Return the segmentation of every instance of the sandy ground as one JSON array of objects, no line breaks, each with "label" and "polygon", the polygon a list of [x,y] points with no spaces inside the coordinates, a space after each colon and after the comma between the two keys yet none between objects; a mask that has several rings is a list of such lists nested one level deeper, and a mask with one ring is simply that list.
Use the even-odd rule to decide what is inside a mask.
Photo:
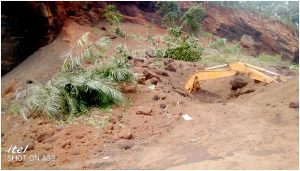
[{"label": "sandy ground", "polygon": [[[289,103],[298,101],[299,81],[298,74],[285,77],[287,81],[265,85],[261,83],[257,84],[250,82],[241,92],[254,88],[254,92],[233,98],[229,82],[233,77],[222,78],[203,82],[201,86],[203,91],[190,95],[183,91],[183,86],[187,77],[193,72],[203,68],[202,66],[187,62],[168,60],[157,61],[153,58],[143,57],[144,62],[132,61],[133,71],[143,76],[144,71],[157,72],[158,67],[168,75],[156,75],[160,78],[154,90],[148,88],[151,84],[147,80],[145,84],[138,84],[136,93],[126,93],[131,100],[130,104],[123,106],[115,107],[110,111],[92,110],[91,115],[79,117],[70,124],[59,123],[43,118],[30,119],[29,122],[24,122],[21,117],[15,117],[11,115],[2,115],[1,122],[2,161],[0,166],[4,169],[298,169],[299,120],[298,109],[288,107]],[[17,79],[18,83],[34,77],[42,82],[50,78],[61,64],[62,60],[61,56],[79,34],[91,29],[71,22],[55,42],[39,50],[13,71],[2,78],[2,88],[11,86],[13,79]],[[10,155],[7,151],[11,145],[24,146],[30,143],[30,149],[26,153],[27,158],[20,161],[8,161]],[[124,42],[131,51],[140,46],[146,46],[141,41],[124,38],[113,39],[113,45]],[[124,24],[125,32],[144,33],[146,27],[136,24]],[[55,160],[46,160],[41,157],[39,161],[30,161],[29,156],[37,156],[55,156]],[[103,127],[97,127],[105,116],[108,116],[108,124]],[[165,64],[170,64],[176,68],[176,72],[164,70]],[[185,121],[180,114],[187,114],[192,117],[192,121]],[[152,34],[163,34],[164,30],[155,27]],[[144,115],[138,114],[140,110],[148,114]],[[48,50],[55,50],[48,54]],[[132,134],[132,138],[127,137]]]}]

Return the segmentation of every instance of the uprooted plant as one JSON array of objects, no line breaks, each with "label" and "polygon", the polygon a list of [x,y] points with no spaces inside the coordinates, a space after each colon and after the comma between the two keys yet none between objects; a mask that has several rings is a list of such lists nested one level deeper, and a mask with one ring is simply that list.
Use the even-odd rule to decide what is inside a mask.
[{"label": "uprooted plant", "polygon": [[[84,34],[82,38],[77,43],[86,48],[82,53],[78,52],[72,52],[70,56],[67,57],[60,72],[53,78],[45,84],[34,84],[23,90],[18,92],[16,98],[22,106],[20,112],[25,118],[30,117],[34,117],[37,115],[44,115],[57,120],[64,120],[86,113],[90,107],[104,107],[113,104],[119,104],[123,102],[124,98],[118,87],[118,83],[133,83],[134,79],[134,75],[130,70],[125,55],[121,55],[125,50],[121,51],[117,49],[117,52],[113,60],[109,61],[103,58],[97,58],[97,60],[93,60],[94,64],[88,67],[84,67],[83,61],[88,57],[104,57],[104,49],[101,49],[101,56],[97,49],[108,42],[103,44],[104,37],[95,43],[91,43],[88,39],[87,34]],[[93,47],[93,50],[88,50],[86,49]]]}]

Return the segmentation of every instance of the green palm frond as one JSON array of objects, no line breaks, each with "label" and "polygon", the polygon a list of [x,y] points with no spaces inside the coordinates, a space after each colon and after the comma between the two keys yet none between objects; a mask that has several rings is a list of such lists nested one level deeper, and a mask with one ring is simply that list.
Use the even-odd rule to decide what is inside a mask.
[{"label": "green palm frond", "polygon": [[[59,73],[45,84],[33,84],[25,89],[16,93],[16,98],[21,104],[20,112],[26,120],[29,114],[40,115],[44,115],[57,120],[66,120],[85,113],[93,106],[98,107],[104,107],[113,104],[120,104],[125,100],[117,85],[122,82],[132,82],[135,78],[133,74],[130,70],[130,66],[127,60],[126,49],[123,45],[119,52],[114,59],[108,62],[104,60],[100,62],[94,60],[104,56],[105,48],[111,41],[107,38],[103,38],[93,43],[88,40],[89,33],[85,33],[77,43],[78,46],[85,48],[82,51],[74,49],[69,53],[64,62]],[[87,60],[90,60],[95,63],[92,67],[86,68],[86,66],[81,63]]]},{"label": "green palm frond", "polygon": [[104,37],[93,43],[89,42],[87,39],[88,43],[86,41],[85,45],[88,44],[86,45],[84,50],[82,54],[81,52],[81,57],[85,62],[90,63],[94,62],[98,59],[103,57],[107,49],[106,48],[111,42],[108,37]]},{"label": "green palm frond", "polygon": [[62,94],[64,94],[64,98],[66,105],[67,112],[68,112],[70,116],[72,116],[78,112],[80,112],[79,105],[79,104],[78,100],[71,95],[65,92]]},{"label": "green palm frond", "polygon": [[110,43],[111,45],[111,41],[108,37],[104,37],[95,42],[95,45],[98,47],[102,48],[108,46]]},{"label": "green palm frond", "polygon": [[[100,102],[102,101],[103,102],[106,103],[110,101],[116,103],[122,102],[123,101],[123,97],[121,92],[115,88],[114,89],[115,84],[114,84],[108,79],[102,79],[100,80],[94,80],[87,83],[87,86],[95,90],[100,93],[99,94],[98,97],[97,97]],[[103,99],[106,99],[109,100],[104,102]]]},{"label": "green palm frond", "polygon": [[77,42],[77,46],[80,47],[86,47],[90,45],[89,37],[90,33],[91,32],[86,32],[86,34],[85,32]]},{"label": "green palm frond", "polygon": [[73,56],[68,56],[64,61],[62,68],[62,71],[65,72],[72,72],[78,69],[81,65],[81,61],[79,57],[75,56],[71,57]]},{"label": "green palm frond", "polygon": [[64,103],[60,90],[53,86],[50,86],[46,88],[47,90],[47,94],[45,94],[46,96],[44,100],[45,101],[43,106],[41,106],[42,108],[43,113],[51,117],[55,116],[57,119],[57,114],[59,114],[65,112],[61,110],[61,104],[63,104]]},{"label": "green palm frond", "polygon": [[115,81],[120,82],[132,82],[134,80],[134,76],[132,72],[125,68],[119,68],[111,70],[111,76]]},{"label": "green palm frond", "polygon": [[129,66],[125,59],[115,59],[109,64],[97,66],[96,67],[92,72],[95,75],[102,76],[102,77],[111,79],[116,82],[118,83],[123,82],[127,82],[129,83],[134,81],[135,79],[135,77],[131,70],[130,71]]},{"label": "green palm frond", "polygon": [[66,76],[60,76],[53,81],[58,81],[53,84],[50,83],[45,85],[36,85],[31,87],[32,94],[30,94],[26,101],[26,106],[29,111],[38,112],[51,118],[58,119],[65,119],[78,113],[87,111],[87,106],[93,105],[98,106],[103,105],[107,103],[119,103],[123,101],[123,97],[121,92],[115,88],[116,84],[112,80],[104,78],[98,77],[93,77],[89,74],[82,74],[68,77]]}]

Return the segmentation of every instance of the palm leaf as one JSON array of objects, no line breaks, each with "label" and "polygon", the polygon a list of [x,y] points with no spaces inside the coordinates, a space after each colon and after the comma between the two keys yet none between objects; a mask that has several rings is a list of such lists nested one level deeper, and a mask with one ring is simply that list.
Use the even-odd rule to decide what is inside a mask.
[{"label": "palm leaf", "polygon": [[78,47],[83,47],[83,48],[88,46],[90,44],[89,37],[90,32],[86,32],[86,34],[85,32],[77,42]]},{"label": "palm leaf", "polygon": [[97,106],[102,107],[113,104],[118,104],[124,101],[124,98],[117,85],[121,82],[130,82],[134,80],[134,76],[130,70],[126,57],[127,57],[127,52],[124,46],[120,47],[118,57],[109,62],[95,64],[93,67],[88,69],[84,68],[81,62],[84,60],[91,60],[93,61],[103,56],[106,47],[111,41],[107,38],[103,38],[92,44],[88,38],[90,33],[85,33],[77,43],[77,45],[84,48],[84,51],[78,51],[74,49],[68,55],[64,61],[60,72],[46,84],[35,84],[23,90],[17,92],[16,97],[21,103],[23,107],[20,109],[20,113],[23,115],[24,119],[28,119],[26,114],[31,113],[42,114],[54,119],[61,120],[65,120],[86,112],[90,106]]}]

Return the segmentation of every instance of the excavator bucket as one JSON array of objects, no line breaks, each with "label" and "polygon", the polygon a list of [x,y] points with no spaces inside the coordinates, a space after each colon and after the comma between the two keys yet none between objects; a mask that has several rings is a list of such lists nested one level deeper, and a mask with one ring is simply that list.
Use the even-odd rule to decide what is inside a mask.
[{"label": "excavator bucket", "polygon": [[[224,77],[233,76],[238,74],[242,74],[247,76],[255,80],[256,80],[267,83],[275,82],[277,81],[267,75],[266,75],[259,71],[263,71],[267,73],[278,76],[279,74],[257,67],[254,66],[249,64],[245,64],[240,62],[236,62],[238,63],[235,63],[213,67],[211,67],[205,70],[198,71],[192,74],[187,80],[184,88],[190,93],[192,93],[200,89],[200,81],[219,78]],[[212,69],[224,68],[222,67],[227,67],[226,69],[220,70],[214,70]]]}]

